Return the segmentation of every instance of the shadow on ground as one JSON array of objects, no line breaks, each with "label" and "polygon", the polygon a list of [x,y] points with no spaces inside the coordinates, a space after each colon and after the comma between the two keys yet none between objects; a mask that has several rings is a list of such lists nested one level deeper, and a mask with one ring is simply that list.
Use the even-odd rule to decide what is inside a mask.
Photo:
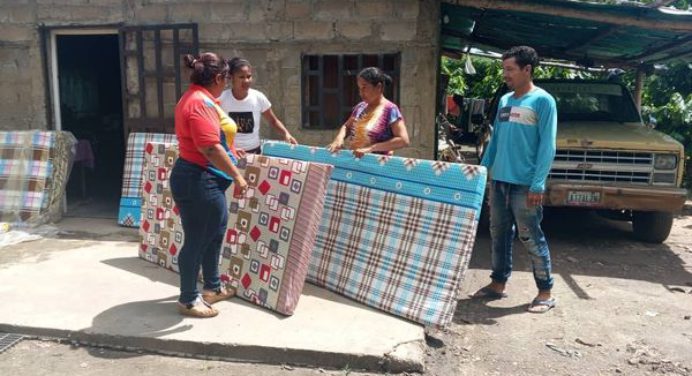
[{"label": "shadow on ground", "polygon": [[[632,236],[631,223],[606,219],[591,211],[571,209],[546,209],[543,226],[550,247],[554,274],[560,277],[572,292],[581,299],[588,300],[593,298],[577,281],[576,276],[586,276],[645,281],[661,285],[670,290],[674,286],[684,286],[692,284],[692,274],[686,268],[685,263],[671,247],[679,244],[679,239],[670,239],[664,244],[655,244],[645,243],[635,240]],[[463,297],[458,304],[455,321],[461,324],[468,323],[459,312],[473,312],[473,316],[481,319],[472,323],[494,325],[495,319],[503,316],[525,312],[526,304],[514,307],[494,307],[491,302]],[[490,238],[487,226],[480,226],[469,268],[487,270],[490,276]],[[530,272],[531,268],[526,250],[519,241],[515,239],[513,252],[514,271]],[[692,208],[688,204],[677,218],[682,218],[692,215]]]}]

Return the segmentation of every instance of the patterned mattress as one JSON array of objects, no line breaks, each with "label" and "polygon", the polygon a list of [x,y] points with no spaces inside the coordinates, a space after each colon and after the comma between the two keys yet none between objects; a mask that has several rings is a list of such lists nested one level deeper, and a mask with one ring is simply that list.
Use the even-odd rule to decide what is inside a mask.
[{"label": "patterned mattress", "polygon": [[144,148],[147,142],[155,142],[171,144],[177,144],[177,137],[173,134],[137,133],[130,133],[127,142],[120,203],[119,207],[118,224],[128,227],[140,227],[141,198],[142,180],[142,167],[144,164]]},{"label": "patterned mattress", "polygon": [[59,220],[61,216],[62,201],[74,158],[75,152],[76,140],[71,133],[62,131],[4,131],[0,132],[0,222],[7,222],[18,225],[36,225]]},{"label": "patterned mattress", "polygon": [[426,325],[443,326],[451,322],[456,306],[459,287],[468,265],[473,247],[486,181],[486,171],[484,167],[424,160],[375,155],[371,154],[357,160],[349,150],[333,154],[322,148],[289,145],[277,142],[268,142],[263,147],[263,155],[330,164],[335,166],[328,188],[323,215],[308,272],[308,280],[318,285],[374,307]]},{"label": "patterned mattress", "polygon": [[[247,195],[240,197],[233,184],[227,192],[230,214],[225,238],[222,245],[220,267],[221,278],[228,288],[236,290],[238,296],[254,303],[287,315],[292,314],[298,302],[306,277],[309,262],[322,215],[325,193],[332,167],[323,164],[253,155],[249,155],[246,159],[240,160],[238,166],[242,170],[249,185]],[[140,257],[178,272],[177,255],[184,241],[179,214],[171,196],[168,181],[173,163],[177,157],[177,148],[171,144],[151,143],[145,147],[144,175]]]},{"label": "patterned mattress", "polygon": [[176,272],[179,272],[177,257],[184,241],[184,235],[178,210],[174,203],[170,189],[169,180],[173,165],[178,156],[177,144],[149,143],[143,147],[144,162],[141,168],[142,176],[140,180],[142,184],[141,213],[141,224],[139,228],[141,239],[139,254],[144,259]]}]

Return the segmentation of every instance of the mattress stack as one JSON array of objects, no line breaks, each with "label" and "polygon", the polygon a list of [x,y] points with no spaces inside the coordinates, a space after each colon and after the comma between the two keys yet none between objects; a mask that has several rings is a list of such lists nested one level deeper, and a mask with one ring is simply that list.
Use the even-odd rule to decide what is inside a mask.
[{"label": "mattress stack", "polygon": [[0,131],[0,221],[19,226],[37,225],[60,220],[62,213],[62,206],[65,190],[75,155],[76,139],[71,133],[62,131],[35,131]]},{"label": "mattress stack", "polygon": [[[468,267],[474,243],[486,182],[486,171],[484,167],[433,161],[369,154],[357,160],[350,151],[332,153],[323,148],[268,142],[263,145],[263,155],[249,155],[238,163],[250,187],[243,196],[232,184],[227,193],[229,220],[221,250],[220,271],[222,282],[242,298],[286,315],[293,314],[305,280],[370,306],[425,325],[444,326],[452,321],[462,280]],[[177,272],[177,256],[185,242],[179,215],[167,182],[178,151],[174,144],[150,143],[145,145],[141,217],[142,244],[139,256]]]},{"label": "mattress stack", "polygon": [[123,226],[136,228],[140,226],[140,215],[142,203],[141,199],[142,193],[142,172],[145,157],[144,152],[145,145],[150,142],[154,142],[170,144],[177,144],[177,139],[175,135],[171,134],[145,133],[130,133],[128,137],[123,175],[121,195],[118,218],[118,224]]}]

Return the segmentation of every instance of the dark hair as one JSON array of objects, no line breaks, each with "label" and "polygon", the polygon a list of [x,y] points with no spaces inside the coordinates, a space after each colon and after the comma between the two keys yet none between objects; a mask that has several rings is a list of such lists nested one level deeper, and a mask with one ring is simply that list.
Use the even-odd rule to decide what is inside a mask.
[{"label": "dark hair", "polygon": [[532,76],[536,68],[539,64],[538,54],[536,52],[532,47],[526,46],[515,46],[503,53],[502,58],[503,61],[511,58],[515,58],[516,63],[520,68],[524,68],[527,65],[531,64],[531,74]]},{"label": "dark hair", "polygon": [[227,60],[226,60],[214,53],[208,52],[201,54],[196,57],[188,54],[184,56],[184,62],[186,66],[192,70],[189,79],[192,83],[202,86],[208,86],[214,83],[215,77],[220,74],[224,76],[228,75],[229,67]]},{"label": "dark hair", "polygon": [[229,70],[229,74],[232,75],[236,73],[241,69],[244,67],[252,67],[249,61],[245,59],[239,57],[235,57],[229,60],[228,59]]},{"label": "dark hair", "polygon": [[383,89],[387,86],[392,84],[392,80],[390,76],[384,73],[380,68],[374,67],[368,67],[363,69],[359,72],[358,76],[372,85],[375,86],[382,83]]}]

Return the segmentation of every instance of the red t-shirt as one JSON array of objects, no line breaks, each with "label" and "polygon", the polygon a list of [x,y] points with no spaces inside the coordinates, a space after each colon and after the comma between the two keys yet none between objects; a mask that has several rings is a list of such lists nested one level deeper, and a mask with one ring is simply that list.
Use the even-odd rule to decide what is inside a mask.
[{"label": "red t-shirt", "polygon": [[194,163],[204,168],[208,168],[209,162],[207,159],[197,148],[206,147],[221,143],[221,132],[219,115],[214,107],[212,100],[218,104],[218,101],[202,86],[191,84],[189,88],[182,96],[175,109],[175,130],[178,140],[180,157],[187,161]]}]

